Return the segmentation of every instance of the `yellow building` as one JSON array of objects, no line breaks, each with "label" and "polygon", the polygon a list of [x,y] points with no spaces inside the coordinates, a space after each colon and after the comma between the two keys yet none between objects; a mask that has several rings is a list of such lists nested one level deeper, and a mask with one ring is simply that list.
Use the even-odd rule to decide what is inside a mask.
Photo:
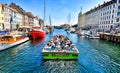
[{"label": "yellow building", "polygon": [[5,29],[4,20],[3,10],[3,6],[0,2],[0,31],[4,29]]}]

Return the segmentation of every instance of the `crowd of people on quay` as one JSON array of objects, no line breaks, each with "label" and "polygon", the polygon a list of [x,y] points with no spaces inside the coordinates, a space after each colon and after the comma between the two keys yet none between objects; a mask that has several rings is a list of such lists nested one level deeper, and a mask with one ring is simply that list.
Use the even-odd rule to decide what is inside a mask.
[{"label": "crowd of people on quay", "polygon": [[75,49],[75,45],[65,36],[61,35],[57,35],[53,37],[47,44],[44,49],[45,49],[49,51],[77,51]]}]

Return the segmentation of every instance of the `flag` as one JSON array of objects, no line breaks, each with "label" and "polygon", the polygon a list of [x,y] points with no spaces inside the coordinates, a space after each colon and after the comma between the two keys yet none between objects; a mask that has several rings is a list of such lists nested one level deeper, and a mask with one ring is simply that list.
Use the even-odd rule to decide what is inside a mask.
[{"label": "flag", "polygon": [[12,30],[12,22],[13,20],[11,15],[10,20],[10,27]]},{"label": "flag", "polygon": [[12,17],[10,17],[10,23],[12,26],[12,21],[13,21]]}]

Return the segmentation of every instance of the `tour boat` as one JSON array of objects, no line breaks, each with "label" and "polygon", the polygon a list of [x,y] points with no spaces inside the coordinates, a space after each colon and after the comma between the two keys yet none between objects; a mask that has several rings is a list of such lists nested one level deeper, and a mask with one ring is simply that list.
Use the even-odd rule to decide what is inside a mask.
[{"label": "tour boat", "polygon": [[29,38],[25,36],[21,35],[12,35],[14,36],[9,35],[5,35],[5,36],[0,37],[0,51],[3,50],[10,48],[25,42],[29,40]]},{"label": "tour boat", "polygon": [[33,39],[42,38],[46,36],[45,32],[38,26],[34,26],[33,28],[32,26],[32,32],[31,30],[30,35]]},{"label": "tour boat", "polygon": [[[75,45],[65,36],[61,35],[56,35],[55,37],[54,35],[51,39],[46,45],[43,49],[42,51],[42,55],[43,59],[50,59],[48,60],[55,59],[62,59],[69,60],[73,60],[78,58],[79,52]],[[56,36],[58,37],[56,41]],[[61,39],[62,38],[64,39]]]}]

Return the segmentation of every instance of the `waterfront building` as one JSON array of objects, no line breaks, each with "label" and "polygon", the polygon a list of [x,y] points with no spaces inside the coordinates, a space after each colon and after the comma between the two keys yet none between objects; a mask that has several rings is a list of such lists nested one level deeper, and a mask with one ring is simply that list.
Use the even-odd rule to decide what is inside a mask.
[{"label": "waterfront building", "polygon": [[104,2],[104,3],[100,5],[100,4],[96,7],[95,8],[90,10],[83,14],[80,14],[82,15],[79,14],[78,18],[78,22],[79,24],[83,22],[81,21],[84,20],[84,18],[81,16],[83,15],[83,17],[85,13],[85,22],[85,24],[84,22],[85,26],[90,26],[94,28],[98,28],[100,30],[104,30],[102,29],[106,30],[110,30],[112,26],[112,28],[114,28],[118,26],[119,24],[120,26],[120,0],[110,0],[112,1]]},{"label": "waterfront building", "polygon": [[28,18],[28,20],[29,26],[33,26],[34,24],[34,17],[32,13],[30,12],[25,13],[27,14]]},{"label": "waterfront building", "polygon": [[4,29],[5,29],[4,20],[3,10],[3,6],[0,2],[0,31]]},{"label": "waterfront building", "polygon": [[25,12],[25,10],[23,10],[20,6],[15,4],[16,3],[12,3],[8,6],[7,4],[4,4],[0,3],[0,30],[7,29],[12,29],[10,28],[15,29],[17,28],[17,24],[19,26],[26,26],[41,25],[43,28],[43,22],[40,18],[39,20],[37,16],[36,17],[34,16],[33,15],[31,12]]},{"label": "waterfront building", "polygon": [[85,13],[83,14],[80,12],[78,16],[78,27],[81,28],[85,27]]},{"label": "waterfront building", "polygon": [[4,19],[5,29],[10,29],[11,28],[10,19],[12,16],[12,9],[8,6],[6,5],[8,4],[3,4],[4,13],[3,11],[4,15]]},{"label": "waterfront building", "polygon": [[21,14],[18,12],[16,16],[17,18],[17,24],[20,26],[22,26],[23,22],[22,18],[22,14]]},{"label": "waterfront building", "polygon": [[25,26],[29,26],[29,23],[27,14],[25,14]]},{"label": "waterfront building", "polygon": [[44,22],[42,19],[39,19],[39,24],[41,28],[43,28]]},{"label": "waterfront building", "polygon": [[34,24],[32,25],[37,26],[39,25],[39,20],[37,16],[36,16],[33,18]]},{"label": "waterfront building", "polygon": [[[114,22],[115,26],[120,26],[120,0],[117,0],[116,8],[116,15],[117,15],[115,20],[115,24]],[[115,0],[115,1],[116,1],[116,0]]]},{"label": "waterfront building", "polygon": [[100,13],[99,24],[99,29],[101,30],[105,29],[106,30],[110,30],[110,28],[115,26],[116,25],[115,22],[116,24],[117,13],[118,7],[117,6],[117,2],[115,1],[111,1],[107,2],[101,5],[100,8],[101,6],[100,10],[99,15]]},{"label": "waterfront building", "polygon": [[22,14],[21,14],[16,10],[12,8],[12,15],[11,13],[12,17],[12,21],[13,19],[12,26],[13,24],[12,28],[14,29],[17,29],[18,27],[16,26],[21,26],[22,24]]},{"label": "waterfront building", "polygon": [[71,28],[70,27],[70,25],[68,24],[63,24],[59,26],[65,29]]},{"label": "waterfront building", "polygon": [[97,28],[99,23],[99,8],[98,7],[94,7],[96,8],[92,9],[84,14],[86,15],[85,18],[85,26],[91,26],[93,28]]},{"label": "waterfront building", "polygon": [[12,29],[10,28],[15,29],[16,29],[18,24],[18,26],[21,25],[22,25],[22,14],[20,14],[17,10],[12,8],[7,5],[4,5],[3,3],[4,9],[4,19],[5,25],[5,29]]},{"label": "waterfront building", "polygon": [[24,27],[25,23],[25,10],[23,10],[20,6],[15,4],[16,3],[11,3],[9,6],[14,9],[16,9],[21,15],[22,13],[22,24]]}]

